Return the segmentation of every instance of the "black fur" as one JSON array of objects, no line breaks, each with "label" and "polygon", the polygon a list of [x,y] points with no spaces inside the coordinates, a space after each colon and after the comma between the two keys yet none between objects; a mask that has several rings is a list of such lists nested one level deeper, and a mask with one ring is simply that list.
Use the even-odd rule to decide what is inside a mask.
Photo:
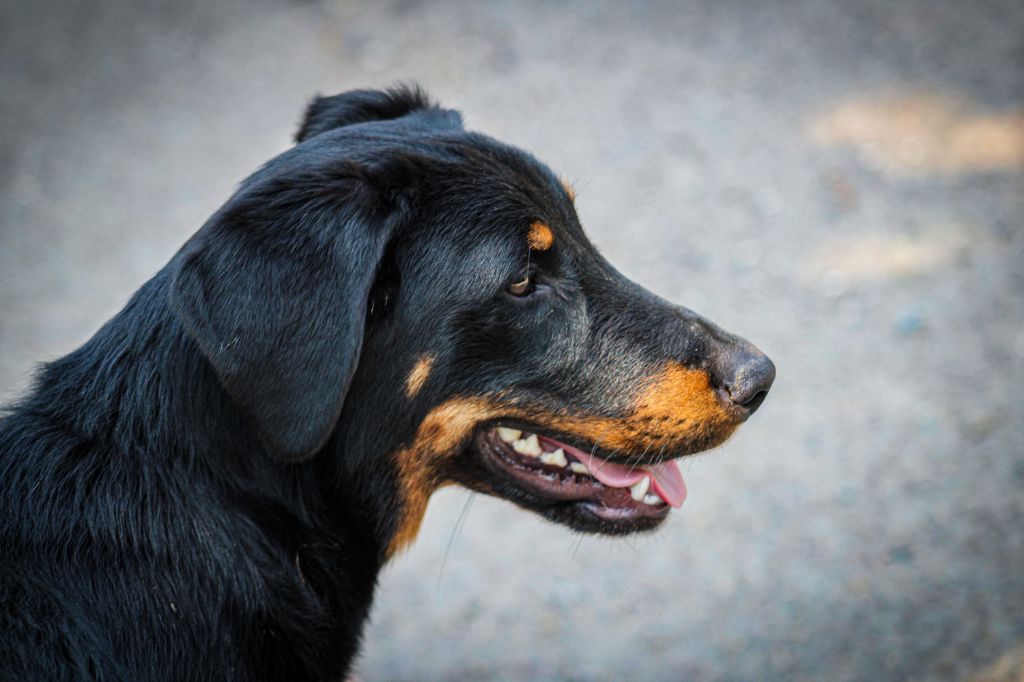
[{"label": "black fur", "polygon": [[381,91],[373,90],[358,90],[328,97],[317,96],[308,107],[303,122],[295,136],[295,142],[301,142],[321,133],[353,124],[388,120],[400,118],[416,111],[433,109],[451,119],[452,123],[461,127],[461,118],[457,112],[440,110],[433,106],[426,94],[416,86]]},{"label": "black fur", "polygon": [[[516,400],[562,409],[567,404],[608,415],[622,409],[624,392],[668,356],[695,366],[719,366],[715,348],[740,342],[683,309],[669,306],[624,279],[596,254],[581,232],[569,199],[551,172],[520,151],[464,130],[458,113],[434,107],[419,90],[356,91],[312,102],[293,147],[256,172],[159,273],[81,348],[43,368],[33,390],[0,420],[0,680],[340,680],[350,666],[403,505],[393,452],[410,442],[428,411],[449,397],[515,391]],[[444,476],[500,494],[563,521],[558,512],[491,481],[460,450]],[[557,226],[558,250],[530,257],[522,239],[530,223],[538,218]],[[405,394],[405,378],[416,359],[429,351],[436,358],[433,370],[417,396]],[[512,301],[504,290],[526,267],[535,272],[538,287],[530,296]]]}]

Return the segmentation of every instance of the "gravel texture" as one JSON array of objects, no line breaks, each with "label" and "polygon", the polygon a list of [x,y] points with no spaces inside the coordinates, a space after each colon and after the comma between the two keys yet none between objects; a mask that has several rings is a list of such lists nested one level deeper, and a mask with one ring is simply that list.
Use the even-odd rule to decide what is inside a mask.
[{"label": "gravel texture", "polygon": [[434,497],[418,542],[384,571],[359,670],[367,680],[1024,680],[1024,112],[1024,3],[921,0],[892,2],[401,2],[42,2],[23,0],[0,5],[0,400],[25,389],[31,366],[78,346],[152,274],[258,164],[287,147],[305,101],[313,94],[417,79],[445,104],[462,109],[469,126],[531,150],[577,186],[580,217],[598,247],[631,278],[749,338],[774,357],[780,376],[765,406],[730,443],[685,465],[691,498],[657,535],[617,541],[575,536],[501,502],[450,488]]}]

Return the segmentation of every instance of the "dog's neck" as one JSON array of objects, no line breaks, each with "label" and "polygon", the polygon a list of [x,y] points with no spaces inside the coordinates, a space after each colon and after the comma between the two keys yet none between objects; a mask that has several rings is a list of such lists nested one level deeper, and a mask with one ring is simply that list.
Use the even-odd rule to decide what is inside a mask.
[{"label": "dog's neck", "polygon": [[[31,410],[51,416],[83,438],[106,445],[124,457],[146,460],[156,457],[175,458],[187,463],[210,458],[215,453],[232,457],[255,446],[238,413],[225,401],[216,379],[166,304],[166,272],[160,272],[137,292],[125,307],[80,348],[46,366],[29,401]],[[229,443],[221,434],[232,436]]]}]

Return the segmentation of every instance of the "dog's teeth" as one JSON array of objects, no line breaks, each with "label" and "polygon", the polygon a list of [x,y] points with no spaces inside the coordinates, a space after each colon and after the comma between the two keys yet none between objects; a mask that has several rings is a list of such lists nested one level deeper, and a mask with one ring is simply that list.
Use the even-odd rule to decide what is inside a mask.
[{"label": "dog's teeth", "polygon": [[631,495],[632,499],[639,502],[643,500],[650,486],[650,478],[645,475],[642,479],[632,486],[630,488]]},{"label": "dog's teeth", "polygon": [[501,440],[507,443],[513,443],[521,438],[522,432],[519,430],[502,427],[498,427],[496,430],[498,435]]},{"label": "dog's teeth", "polygon": [[518,453],[533,457],[541,456],[542,450],[538,439],[535,434],[531,434],[530,436],[524,439],[519,439],[512,443],[513,449]]},{"label": "dog's teeth", "polygon": [[643,498],[642,503],[649,505],[655,505],[659,504],[662,500],[658,495],[652,494],[646,494]]},{"label": "dog's teeth", "polygon": [[553,452],[545,452],[540,455],[541,463],[563,467],[567,466],[568,462],[566,457],[562,448],[559,448]]},{"label": "dog's teeth", "polygon": [[590,472],[586,465],[578,461],[570,462],[569,467],[572,472],[585,475],[590,475]]}]

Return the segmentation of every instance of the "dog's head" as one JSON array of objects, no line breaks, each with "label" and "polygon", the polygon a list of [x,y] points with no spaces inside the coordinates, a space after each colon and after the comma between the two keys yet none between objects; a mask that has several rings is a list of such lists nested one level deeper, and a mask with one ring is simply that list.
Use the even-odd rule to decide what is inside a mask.
[{"label": "dog's head", "polygon": [[774,365],[752,345],[682,307],[667,303],[619,274],[589,243],[577,219],[571,189],[530,155],[463,128],[459,114],[432,106],[417,90],[358,91],[313,101],[293,147],[254,174],[176,257],[171,300],[189,332],[274,455],[287,460],[326,459],[368,505],[383,507],[388,554],[414,537],[431,492],[451,481],[504,498],[582,531],[621,533],[652,528],[687,494],[674,459],[719,445],[761,404],[774,378]]}]

